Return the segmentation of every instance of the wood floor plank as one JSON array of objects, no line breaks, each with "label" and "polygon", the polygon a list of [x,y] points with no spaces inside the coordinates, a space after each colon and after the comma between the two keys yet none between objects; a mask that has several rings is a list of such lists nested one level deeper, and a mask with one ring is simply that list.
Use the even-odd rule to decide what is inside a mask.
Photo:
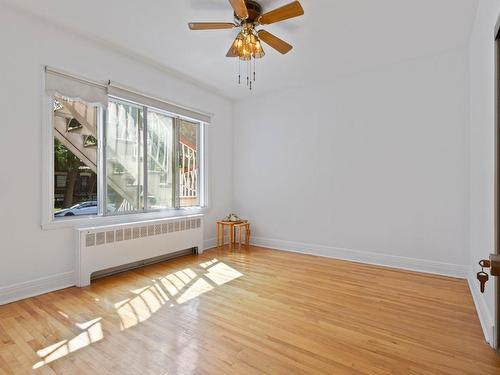
[{"label": "wood floor plank", "polygon": [[0,307],[0,374],[21,374],[35,372],[55,374],[322,374],[500,374],[500,358],[485,343],[467,283],[463,280],[271,250],[251,246],[230,250],[225,247],[210,250],[201,255],[188,256],[94,281],[90,287],[70,288],[6,305]]}]

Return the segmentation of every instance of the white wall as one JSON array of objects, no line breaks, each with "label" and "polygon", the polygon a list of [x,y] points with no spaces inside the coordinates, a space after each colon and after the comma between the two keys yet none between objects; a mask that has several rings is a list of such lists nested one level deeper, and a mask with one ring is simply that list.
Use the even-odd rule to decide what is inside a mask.
[{"label": "white wall", "polygon": [[403,62],[320,86],[302,88],[255,97],[236,103],[234,110],[234,210],[252,221],[255,243],[267,246],[447,274],[465,276],[469,262],[468,245],[468,185],[469,177],[468,132],[468,57],[465,45],[461,50],[450,51],[434,56]]},{"label": "white wall", "polygon": [[470,244],[471,278],[476,304],[484,325],[487,336],[491,336],[494,316],[494,290],[492,281],[487,287],[484,296],[478,292],[478,285],[475,279],[475,272],[479,271],[477,263],[480,259],[487,258],[490,253],[494,251],[494,140],[495,131],[494,116],[495,110],[494,79],[495,75],[494,56],[494,26],[500,14],[500,0],[480,0],[476,20],[470,43],[470,187]]},{"label": "white wall", "polygon": [[[175,102],[214,113],[213,122],[208,131],[208,141],[210,176],[211,209],[206,218],[205,237],[209,239],[215,236],[213,222],[228,212],[232,204],[232,167],[230,157],[232,150],[232,104],[229,100],[222,98],[177,77],[104,45],[61,29],[0,4],[0,89],[2,143],[0,149],[1,172],[0,177],[0,234],[0,299],[30,291],[34,293],[70,283],[72,278],[74,256],[73,233],[71,229],[45,231],[41,229],[41,198],[41,175],[42,171],[41,158],[42,91],[43,65],[50,65],[95,80],[104,82],[109,79],[141,90]],[[34,284],[29,281],[40,279]]]}]

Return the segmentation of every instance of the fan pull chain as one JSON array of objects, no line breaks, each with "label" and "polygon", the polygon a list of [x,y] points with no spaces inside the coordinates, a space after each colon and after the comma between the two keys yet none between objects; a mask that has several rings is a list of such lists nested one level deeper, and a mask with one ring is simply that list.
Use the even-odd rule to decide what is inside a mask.
[{"label": "fan pull chain", "polygon": [[[255,58],[251,58],[243,61],[246,61],[246,72],[247,74],[246,79],[247,83],[247,87],[251,90],[253,89],[254,83],[252,83],[256,81],[256,62]],[[238,83],[240,86],[241,82],[241,61],[238,57]]]},{"label": "fan pull chain", "polygon": [[247,59],[247,78],[246,76],[247,84],[247,88],[249,85],[249,63]]},{"label": "fan pull chain", "polygon": [[[253,65],[252,64],[252,60],[251,58],[249,62],[250,68],[250,76],[251,77],[254,75]],[[249,88],[249,90],[252,90],[252,78],[251,78],[250,79]]]},{"label": "fan pull chain", "polygon": [[252,72],[252,59],[251,56],[249,62],[248,60],[249,70],[249,90],[253,89],[252,88],[252,78],[251,80]]}]

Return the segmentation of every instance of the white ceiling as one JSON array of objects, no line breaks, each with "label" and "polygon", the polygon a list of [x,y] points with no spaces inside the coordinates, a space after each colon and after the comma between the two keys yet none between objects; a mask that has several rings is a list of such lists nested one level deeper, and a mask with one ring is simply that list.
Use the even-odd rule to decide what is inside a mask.
[{"label": "white ceiling", "polygon": [[[195,79],[228,97],[237,99],[267,91],[306,85],[311,82],[330,81],[336,77],[439,52],[467,45],[473,24],[478,0],[300,0],[306,13],[302,17],[267,26],[266,29],[292,44],[295,48],[287,55],[283,56],[268,47],[265,58],[257,62],[257,85],[252,93],[237,84],[238,60],[224,57],[237,32],[236,30],[188,31],[187,21],[232,21],[232,12],[227,0],[94,0],[77,1],[57,0],[5,0],[12,5],[27,10],[54,22],[112,43]],[[292,0],[260,0],[266,11],[287,3]]]}]

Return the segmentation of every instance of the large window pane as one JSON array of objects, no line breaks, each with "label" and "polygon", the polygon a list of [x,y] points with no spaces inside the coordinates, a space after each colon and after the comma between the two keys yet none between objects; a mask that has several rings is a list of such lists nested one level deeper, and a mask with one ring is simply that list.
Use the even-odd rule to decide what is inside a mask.
[{"label": "large window pane", "polygon": [[54,167],[54,218],[88,215],[96,215],[98,211],[97,200],[97,129],[100,110],[96,107],[90,106],[81,102],[67,100],[61,97],[55,97],[53,101]]},{"label": "large window pane", "polygon": [[191,122],[181,119],[180,123],[178,148],[179,152],[178,182],[179,184],[179,207],[187,207],[200,206],[199,171],[199,156],[198,149],[200,124]]},{"label": "large window pane", "polygon": [[117,213],[143,211],[143,201],[144,197],[143,190],[143,108],[126,102],[110,99],[108,107],[108,120],[106,128],[106,191],[108,212],[113,211]]},{"label": "large window pane", "polygon": [[164,114],[148,109],[147,122],[147,166],[148,174],[147,178],[148,200],[148,209],[154,209],[170,208],[174,207],[173,172],[173,143],[174,123],[173,118]]}]

